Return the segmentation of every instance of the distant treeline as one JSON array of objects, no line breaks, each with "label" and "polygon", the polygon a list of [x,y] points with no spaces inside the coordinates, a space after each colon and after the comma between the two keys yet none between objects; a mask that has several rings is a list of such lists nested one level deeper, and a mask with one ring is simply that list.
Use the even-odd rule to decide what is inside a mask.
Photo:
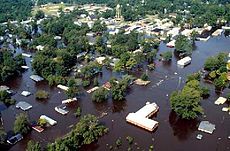
[{"label": "distant treeline", "polygon": [[[167,13],[172,13],[177,12],[178,14],[177,19],[176,17],[175,23],[184,22],[190,22],[194,26],[203,26],[203,24],[207,23],[210,25],[215,25],[217,20],[218,19],[222,20],[223,19],[230,21],[230,4],[229,0],[209,0],[208,2],[205,0],[196,0],[194,1],[188,0],[142,0],[86,0],[38,0],[37,3],[39,5],[50,3],[59,3],[61,2],[73,4],[82,4],[91,3],[106,4],[111,7],[115,7],[118,3],[122,5],[122,13],[126,21],[133,21],[142,18],[147,14],[159,14],[161,15]],[[6,21],[10,19],[11,20],[21,20],[31,15],[31,9],[34,4],[36,0],[1,0],[0,6],[0,22]],[[189,14],[183,13],[183,10],[189,10],[190,12]]]},{"label": "distant treeline", "polygon": [[31,11],[33,4],[32,0],[1,0],[0,3],[0,22],[4,22],[10,20],[15,20],[15,19],[19,20],[23,20],[27,18],[31,13]]}]

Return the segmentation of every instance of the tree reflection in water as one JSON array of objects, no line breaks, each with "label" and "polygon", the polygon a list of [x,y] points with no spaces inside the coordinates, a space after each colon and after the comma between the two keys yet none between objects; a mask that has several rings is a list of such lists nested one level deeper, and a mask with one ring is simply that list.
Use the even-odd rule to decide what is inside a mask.
[{"label": "tree reflection in water", "polygon": [[175,136],[180,140],[187,140],[190,136],[195,131],[197,130],[197,126],[199,122],[197,119],[192,120],[188,120],[182,119],[176,115],[177,114],[173,111],[171,111],[169,115],[169,121],[170,125],[172,128],[174,136]]},{"label": "tree reflection in water", "polygon": [[124,101],[113,101],[113,105],[112,110],[113,113],[117,113],[115,112],[119,113],[123,111],[125,111],[125,110],[127,107],[126,100],[122,100]]}]

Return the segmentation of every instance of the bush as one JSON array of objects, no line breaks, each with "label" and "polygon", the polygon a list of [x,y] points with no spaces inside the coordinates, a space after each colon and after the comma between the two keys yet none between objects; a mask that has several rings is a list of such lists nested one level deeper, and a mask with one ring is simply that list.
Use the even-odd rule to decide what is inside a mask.
[{"label": "bush", "polygon": [[127,135],[126,139],[130,145],[131,144],[132,144],[134,139],[132,137],[128,136]]},{"label": "bush", "polygon": [[226,68],[227,54],[225,53],[221,53],[223,52],[219,53],[218,55],[207,58],[205,62],[204,67],[207,71],[217,70],[221,68],[222,67],[221,71],[222,70],[226,70],[223,68]]},{"label": "bush", "polygon": [[163,61],[170,61],[172,58],[172,52],[170,51],[165,51],[167,52],[163,52],[161,55]]},{"label": "bush", "polygon": [[9,106],[15,104],[16,102],[13,98],[12,100],[10,94],[6,91],[0,91],[0,101],[4,103],[5,105]]},{"label": "bush", "polygon": [[77,117],[81,116],[81,108],[79,107],[78,106],[75,112],[75,116]]},{"label": "bush", "polygon": [[213,71],[209,73],[209,77],[212,79],[215,79],[217,75],[216,76],[216,71]]},{"label": "bush", "polygon": [[200,72],[196,72],[198,73],[194,73],[187,76],[187,82],[194,80],[196,80],[200,81],[201,77],[201,76]]},{"label": "bush", "polygon": [[39,125],[43,127],[45,127],[47,123],[46,119],[40,119],[39,117],[38,124]]},{"label": "bush", "polygon": [[94,86],[98,86],[99,85],[98,78],[94,78],[93,84]]},{"label": "bush", "polygon": [[228,101],[230,101],[230,93],[228,93],[226,97],[227,97]]},{"label": "bush", "polygon": [[16,119],[14,123],[14,131],[15,133],[19,133],[23,134],[23,135],[28,133],[30,130],[29,122],[28,117],[26,114],[22,113],[20,113],[20,114],[16,116]]},{"label": "bush", "polygon": [[116,141],[116,146],[118,147],[122,145],[122,141],[119,137]]},{"label": "bush", "polygon": [[82,86],[85,87],[89,86],[90,85],[90,81],[89,80],[86,80],[82,81]]},{"label": "bush", "polygon": [[42,150],[40,144],[37,142],[35,142],[31,140],[27,143],[27,147],[26,151],[41,151]]},{"label": "bush", "polygon": [[99,102],[97,103],[105,101],[108,99],[108,90],[106,90],[106,89],[102,87],[93,92],[92,99],[94,102]]},{"label": "bush", "polygon": [[35,95],[36,99],[48,99],[49,97],[48,91],[47,93],[45,90],[38,90]]},{"label": "bush", "polygon": [[149,78],[147,74],[145,73],[143,73],[140,78],[144,81],[147,81]]},{"label": "bush", "polygon": [[210,91],[208,87],[201,87],[201,96],[208,96],[210,93]]}]

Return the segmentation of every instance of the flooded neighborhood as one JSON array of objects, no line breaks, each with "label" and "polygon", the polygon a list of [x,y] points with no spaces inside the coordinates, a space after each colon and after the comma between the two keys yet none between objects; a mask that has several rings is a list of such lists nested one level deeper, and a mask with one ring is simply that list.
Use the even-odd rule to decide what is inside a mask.
[{"label": "flooded neighborhood", "polygon": [[[111,6],[100,4],[87,4],[49,3],[39,5],[37,1],[31,11],[41,13],[21,22],[14,20],[1,23],[0,36],[1,45],[0,50],[0,65],[1,73],[0,78],[1,145],[0,150],[23,151],[36,146],[42,150],[54,151],[75,150],[87,151],[128,150],[182,151],[202,150],[225,151],[230,150],[230,45],[230,21],[223,19],[213,25],[211,23],[190,25],[186,20],[190,14],[189,4],[184,5],[185,10],[181,10],[176,13],[163,10],[164,14],[147,14],[143,17],[129,21],[124,14],[124,7],[128,7],[121,3],[117,3]],[[177,21],[180,13],[184,22]],[[229,8],[229,3],[218,6]],[[139,5],[144,7],[148,3],[144,1]],[[212,4],[200,3],[204,5],[218,5],[210,2]]]}]

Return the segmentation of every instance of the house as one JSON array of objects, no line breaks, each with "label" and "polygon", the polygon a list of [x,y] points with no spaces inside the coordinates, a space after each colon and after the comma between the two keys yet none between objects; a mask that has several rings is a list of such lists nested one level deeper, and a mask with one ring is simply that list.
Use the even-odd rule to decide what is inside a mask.
[{"label": "house", "polygon": [[200,123],[198,129],[200,131],[206,132],[207,133],[212,134],[215,129],[215,125],[210,123],[209,121],[203,121],[201,122]]},{"label": "house", "polygon": [[146,105],[136,112],[134,113],[129,113],[126,117],[126,121],[130,123],[140,127],[147,130],[152,131],[158,126],[158,122],[148,118],[150,117],[154,114],[159,110],[159,108],[156,103],[153,103],[147,102]]},{"label": "house", "polygon": [[216,31],[212,33],[212,36],[218,36],[222,34],[223,30],[224,29],[217,29]]},{"label": "house", "polygon": [[26,53],[22,53],[22,56],[25,57],[31,58],[33,56],[31,55]]},{"label": "house", "polygon": [[45,79],[37,75],[31,75],[30,78],[35,81],[38,82],[43,81]]},{"label": "house", "polygon": [[178,62],[177,60],[177,65],[182,68],[191,63],[191,58],[188,56],[184,58],[179,60]]},{"label": "house", "polygon": [[56,111],[61,114],[64,115],[68,114],[69,112],[70,111],[66,110],[66,106],[64,105],[60,105],[56,107],[55,106],[55,111]]},{"label": "house", "polygon": [[30,68],[27,66],[21,66],[21,68],[26,70]]},{"label": "house", "polygon": [[141,79],[137,79],[133,82],[136,84],[141,86],[145,86],[149,84],[151,81],[144,81]]},{"label": "house", "polygon": [[169,42],[165,45],[170,48],[176,47],[175,46],[175,44],[176,40],[173,40]]},{"label": "house", "polygon": [[26,97],[32,94],[30,93],[32,92],[27,91],[24,91],[20,94]]},{"label": "house", "polygon": [[63,90],[67,91],[69,88],[69,87],[59,84],[58,86],[57,84],[57,87]]},{"label": "house", "polygon": [[62,101],[62,104],[70,103],[78,100],[76,99],[78,98],[73,98],[71,99],[67,99]]},{"label": "house", "polygon": [[29,103],[22,101],[20,101],[20,102],[16,104],[16,108],[20,108],[21,110],[26,111],[32,108],[32,104],[31,106]]},{"label": "house", "polygon": [[95,91],[99,88],[97,85],[96,87],[92,87],[94,88],[88,90],[87,93],[91,93]]},{"label": "house", "polygon": [[8,86],[2,85],[0,87],[0,91],[6,91],[10,89]]},{"label": "house", "polygon": [[56,122],[58,121],[56,121],[49,117],[45,115],[41,115],[40,118],[41,119],[47,120],[45,121],[52,126],[58,123]]},{"label": "house", "polygon": [[105,57],[100,57],[96,58],[96,60],[101,66],[103,63],[103,61],[107,58]]},{"label": "house", "polygon": [[224,104],[227,100],[227,99],[223,97],[219,97],[214,103],[217,105]]}]

